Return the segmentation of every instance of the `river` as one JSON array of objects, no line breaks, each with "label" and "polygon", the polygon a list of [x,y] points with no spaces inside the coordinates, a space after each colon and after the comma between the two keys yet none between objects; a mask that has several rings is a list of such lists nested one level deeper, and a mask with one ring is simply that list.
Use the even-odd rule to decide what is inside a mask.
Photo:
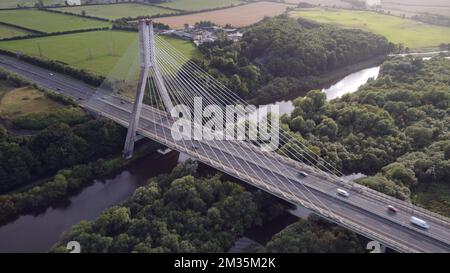
[{"label": "river", "polygon": [[[36,215],[23,215],[9,223],[0,227],[0,252],[47,252],[61,236],[63,232],[69,230],[71,226],[83,220],[94,220],[104,210],[119,203],[132,195],[135,189],[143,185],[152,177],[164,172],[169,172],[180,161],[186,160],[186,156],[173,152],[163,155],[156,152],[130,165],[119,172],[104,179],[97,179],[90,185],[74,196],[63,206],[52,207]],[[324,89],[328,100],[334,99],[346,93],[354,92],[370,78],[377,78],[380,66],[360,70],[345,77],[341,80]],[[291,100],[274,103],[280,107],[280,114],[291,113],[294,108]],[[280,230],[281,226],[269,226],[263,229],[269,230],[265,234]],[[306,217],[305,210],[297,210],[292,214],[302,217]],[[286,225],[293,219],[289,218]]]},{"label": "river", "polygon": [[[371,78],[377,79],[380,71],[380,66],[375,66],[369,68],[363,69],[356,72],[352,73],[327,87],[323,88],[322,90],[326,95],[328,101],[338,98],[345,94],[350,93],[357,91],[359,87],[366,83]],[[280,101],[260,107],[257,114],[252,114],[250,118],[254,120],[258,114],[260,118],[261,117],[266,115],[267,110],[272,111],[274,110],[273,106],[279,106],[279,115],[288,114],[288,115],[294,110],[294,106],[292,100],[284,100]]]},{"label": "river", "polygon": [[102,211],[121,202],[133,194],[138,187],[142,186],[152,177],[165,172],[169,172],[178,164],[178,152],[171,152],[165,155],[155,152],[131,164],[124,169],[104,179],[97,179],[89,186],[76,195],[70,198],[66,205],[54,208],[52,207],[37,215],[24,215],[5,225],[0,228],[0,253],[5,252],[46,252],[56,243],[64,231],[69,230],[72,225],[76,224],[82,220],[95,220]]}]

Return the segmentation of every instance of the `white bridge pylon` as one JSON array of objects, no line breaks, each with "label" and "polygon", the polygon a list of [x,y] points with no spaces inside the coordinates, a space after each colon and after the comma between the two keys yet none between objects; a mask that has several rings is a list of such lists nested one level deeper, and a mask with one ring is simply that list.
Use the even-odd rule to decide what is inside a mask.
[{"label": "white bridge pylon", "polygon": [[166,110],[169,114],[171,110],[174,107],[167,90],[157,64],[156,58],[154,34],[153,24],[151,20],[140,20],[138,24],[139,36],[140,69],[139,80],[129,126],[128,129],[123,154],[124,158],[128,159],[132,157],[137,134],[136,133],[138,126],[144,96],[149,72],[151,71],[158,91]]}]

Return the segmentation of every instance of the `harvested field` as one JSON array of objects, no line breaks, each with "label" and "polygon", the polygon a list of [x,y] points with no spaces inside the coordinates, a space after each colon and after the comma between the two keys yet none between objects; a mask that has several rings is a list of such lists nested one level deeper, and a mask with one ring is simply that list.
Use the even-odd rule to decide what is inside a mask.
[{"label": "harvested field", "polygon": [[408,17],[414,16],[414,15],[427,12],[427,13],[436,14],[447,16],[450,16],[450,6],[432,6],[426,5],[428,6],[421,6],[407,5],[392,3],[382,4],[383,9],[388,10],[386,11],[391,11],[392,14],[399,15],[403,15],[403,14]]},{"label": "harvested field", "polygon": [[271,2],[259,2],[226,9],[207,12],[202,12],[193,14],[158,18],[155,21],[166,24],[173,28],[182,28],[186,24],[194,24],[200,21],[211,21],[219,25],[231,24],[232,26],[239,27],[247,26],[256,23],[261,20],[266,16],[275,16],[283,13],[290,5]]},{"label": "harvested field", "polygon": [[71,13],[78,14],[82,14],[83,12],[87,15],[97,17],[114,20],[119,19],[125,17],[131,17],[146,16],[151,17],[157,15],[163,15],[177,13],[176,11],[171,10],[154,6],[144,5],[136,3],[121,3],[119,4],[96,5],[84,6],[77,6],[71,7],[55,8],[54,10]]},{"label": "harvested field", "polygon": [[242,1],[236,0],[173,0],[168,2],[156,3],[156,5],[180,10],[189,11],[197,11],[231,6],[236,5],[242,3]]},{"label": "harvested field", "polygon": [[336,6],[334,7],[351,8],[351,4],[348,4],[350,3],[339,0],[285,0],[285,3],[295,4],[299,4],[300,2],[313,4],[316,5],[326,6],[331,7]]},{"label": "harvested field", "polygon": [[420,13],[424,13],[424,12],[443,15],[450,16],[450,1],[446,0],[381,0],[382,8],[389,11],[393,14],[398,15],[404,15],[410,17]]},{"label": "harvested field", "polygon": [[23,115],[31,113],[36,113],[47,112],[63,106],[59,103],[54,101],[46,97],[44,93],[30,87],[23,87],[21,88],[17,88],[8,92],[4,94],[0,102],[0,116],[3,118],[14,118]]}]

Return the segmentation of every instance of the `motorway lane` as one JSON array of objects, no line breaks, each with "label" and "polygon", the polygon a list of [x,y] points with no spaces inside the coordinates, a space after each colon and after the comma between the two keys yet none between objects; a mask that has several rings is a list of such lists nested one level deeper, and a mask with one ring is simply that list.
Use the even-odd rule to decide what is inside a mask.
[{"label": "motorway lane", "polygon": [[96,88],[65,75],[47,70],[48,69],[41,68],[34,65],[18,61],[16,58],[0,55],[0,67],[23,76],[31,81],[49,89],[57,91],[62,90],[63,93],[75,99],[81,98],[85,99],[91,97],[96,90]]},{"label": "motorway lane", "polygon": [[[286,195],[293,195],[298,194],[300,198],[313,198],[311,191],[322,200],[323,208],[332,208],[337,215],[347,210],[349,206],[353,208],[354,221],[363,226],[372,227],[377,226],[381,227],[380,233],[395,239],[400,238],[409,244],[422,246],[417,250],[428,251],[449,251],[448,244],[440,245],[419,231],[409,227],[398,234],[398,222],[394,222],[386,217],[378,216],[383,221],[375,221],[376,217],[371,213],[363,209],[364,213],[356,212],[352,203],[363,204],[372,210],[378,211],[378,215],[385,212],[386,203],[373,202],[373,199],[369,199],[364,195],[358,194],[358,192],[346,189],[351,193],[350,199],[340,200],[334,196],[337,186],[311,174],[303,181],[304,186],[300,185],[297,178],[287,178],[283,175],[278,175],[280,171],[288,169],[288,172],[294,173],[299,170],[280,162],[261,162],[261,158],[254,152],[250,150],[245,160],[234,158],[226,155],[221,147],[225,144],[221,143],[214,148],[201,144],[203,156],[211,157],[215,156],[217,160],[232,165],[235,169],[253,176],[257,173],[259,177],[273,178],[272,182],[277,182],[277,188],[283,187]],[[80,104],[91,104],[106,110],[112,109],[98,102],[98,98],[105,96],[105,92],[95,92],[95,88],[68,77],[29,64],[25,64],[9,57],[0,57],[0,66],[24,76],[44,87],[60,91],[76,99],[81,98]],[[436,226],[433,221],[429,221],[430,227],[429,233],[436,233],[443,238],[448,239],[449,228],[438,224]],[[152,126],[157,129],[157,133],[161,135],[170,133],[169,128],[163,129],[150,121],[142,121],[147,130]],[[121,117],[123,126],[127,124],[129,113],[114,108],[111,112]],[[409,225],[409,214],[402,211],[395,218],[399,219],[401,224]],[[143,117],[150,115],[150,119],[155,117],[155,112],[143,107]],[[234,147],[235,143],[226,144],[236,150],[243,149],[241,145]],[[120,107],[132,107],[128,103],[124,102]],[[107,96],[106,98],[113,100],[123,100],[121,99]],[[159,115],[159,120],[164,122],[164,117]],[[317,191],[313,186],[318,186],[322,190]],[[274,165],[279,166],[273,169],[267,168]],[[256,187],[264,187],[264,184],[257,184]],[[308,187],[309,191],[305,190],[304,185]],[[341,214],[344,216],[353,214]],[[279,192],[278,196],[283,197]],[[196,150],[190,152],[200,152]],[[298,186],[294,186],[296,182]]]}]

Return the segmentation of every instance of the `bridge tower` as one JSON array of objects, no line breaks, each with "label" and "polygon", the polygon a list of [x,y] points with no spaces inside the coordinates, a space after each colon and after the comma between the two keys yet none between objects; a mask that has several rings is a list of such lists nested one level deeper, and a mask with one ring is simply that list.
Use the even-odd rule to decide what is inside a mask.
[{"label": "bridge tower", "polygon": [[123,152],[123,157],[127,159],[132,158],[135,142],[137,139],[137,135],[136,131],[138,127],[147,80],[150,70],[156,84],[156,87],[167,111],[170,112],[173,107],[173,104],[164,83],[156,61],[156,56],[153,25],[152,20],[140,20],[138,24],[139,36],[139,45],[140,71],[139,80],[130,120]]}]

